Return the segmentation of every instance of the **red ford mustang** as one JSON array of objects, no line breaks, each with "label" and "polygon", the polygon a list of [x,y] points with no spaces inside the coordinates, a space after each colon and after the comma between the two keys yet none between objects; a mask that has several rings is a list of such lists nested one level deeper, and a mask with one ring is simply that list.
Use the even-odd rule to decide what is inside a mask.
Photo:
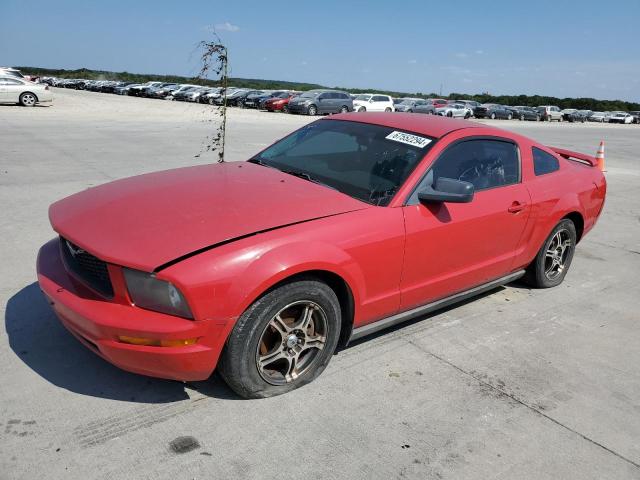
[{"label": "red ford mustang", "polygon": [[238,394],[245,397],[264,397],[280,394],[310,382],[322,372],[339,345],[522,277],[536,287],[553,287],[562,282],[571,263],[577,242],[593,227],[604,205],[606,181],[592,156],[547,147],[520,135],[466,121],[410,114],[349,113],[318,120],[283,138],[248,161],[191,167],[133,177],[86,190],[52,204],[49,214],[52,226],[59,236],[41,248],[37,265],[40,285],[63,324],[87,347],[122,369],[152,376],[182,380],[207,379],[215,368]]}]

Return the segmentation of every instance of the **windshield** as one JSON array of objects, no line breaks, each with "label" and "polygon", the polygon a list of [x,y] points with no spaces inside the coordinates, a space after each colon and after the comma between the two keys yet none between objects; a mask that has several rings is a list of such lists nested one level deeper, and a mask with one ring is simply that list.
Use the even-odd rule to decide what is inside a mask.
[{"label": "windshield", "polygon": [[274,168],[332,188],[359,200],[375,205],[387,205],[412,171],[434,143],[433,139],[420,135],[396,131],[392,128],[349,121],[331,120],[319,120],[302,128],[268,148],[249,161]]},{"label": "windshield", "polygon": [[300,95],[300,97],[305,98],[313,98],[320,94],[318,93],[320,92],[307,92]]},{"label": "windshield", "polygon": [[354,100],[368,101],[371,97],[371,95],[360,94],[362,95],[357,95]]}]

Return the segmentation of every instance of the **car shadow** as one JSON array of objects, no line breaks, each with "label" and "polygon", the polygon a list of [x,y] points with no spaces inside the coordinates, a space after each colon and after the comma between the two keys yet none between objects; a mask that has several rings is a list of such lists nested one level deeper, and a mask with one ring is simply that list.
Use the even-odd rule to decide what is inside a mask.
[{"label": "car shadow", "polygon": [[167,403],[190,399],[188,390],[196,390],[204,395],[221,399],[242,399],[227,387],[225,383],[215,374],[206,381],[185,383],[176,381],[157,379],[129,373],[112,365],[87,349],[61,325],[40,290],[36,282],[23,288],[8,300],[5,311],[5,327],[9,340],[10,348],[26,365],[43,378],[54,385],[79,394],[108,399],[141,403]]}]

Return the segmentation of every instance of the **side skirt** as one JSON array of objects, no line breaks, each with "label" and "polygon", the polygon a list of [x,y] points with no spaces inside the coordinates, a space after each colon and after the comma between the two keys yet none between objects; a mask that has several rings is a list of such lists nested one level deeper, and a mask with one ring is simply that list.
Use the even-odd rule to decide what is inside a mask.
[{"label": "side skirt", "polygon": [[520,278],[525,274],[525,270],[521,270],[473,288],[401,313],[382,319],[354,329],[351,334],[350,341],[356,340],[397,324],[446,307],[473,297],[502,285],[512,282]]}]

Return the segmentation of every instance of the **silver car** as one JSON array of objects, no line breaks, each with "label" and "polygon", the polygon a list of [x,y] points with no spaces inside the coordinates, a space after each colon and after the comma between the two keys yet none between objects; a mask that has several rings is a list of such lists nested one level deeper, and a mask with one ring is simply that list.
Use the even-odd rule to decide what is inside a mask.
[{"label": "silver car", "polygon": [[452,118],[454,117],[467,119],[471,117],[474,111],[468,106],[462,103],[451,103],[435,109],[436,115],[445,116]]},{"label": "silver car", "polygon": [[53,97],[48,85],[31,82],[25,79],[12,76],[0,76],[0,103],[14,103],[29,107],[34,107],[37,103],[52,102]]}]

